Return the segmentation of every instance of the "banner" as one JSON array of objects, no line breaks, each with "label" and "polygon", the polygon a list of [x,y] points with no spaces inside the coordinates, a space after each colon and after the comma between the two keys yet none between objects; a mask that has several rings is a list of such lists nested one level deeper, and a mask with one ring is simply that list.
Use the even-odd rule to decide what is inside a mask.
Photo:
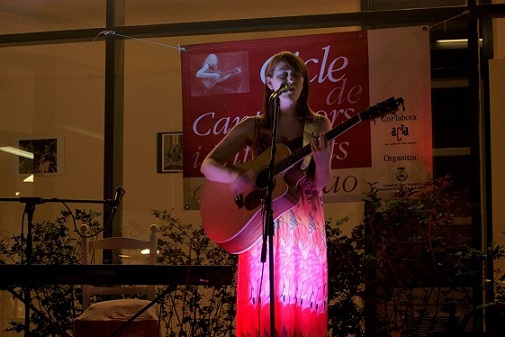
[{"label": "banner", "polygon": [[[386,115],[372,121],[361,122],[336,137],[332,161],[333,178],[324,190],[325,202],[360,201],[368,190],[368,183],[377,182],[377,187],[384,192],[395,190],[401,183],[414,187],[430,178],[432,168],[429,45],[429,32],[422,26],[408,28],[352,32],[183,46],[181,55],[183,99],[183,169],[185,209],[199,209],[199,190],[205,180],[200,171],[201,162],[220,139],[245,117],[261,114],[264,83],[264,71],[271,55],[284,50],[294,52],[305,61],[310,75],[310,105],[313,110],[328,117],[335,127],[371,106],[391,97],[404,99],[406,109],[394,115]],[[235,165],[252,159],[250,149],[245,148],[227,165]]]}]

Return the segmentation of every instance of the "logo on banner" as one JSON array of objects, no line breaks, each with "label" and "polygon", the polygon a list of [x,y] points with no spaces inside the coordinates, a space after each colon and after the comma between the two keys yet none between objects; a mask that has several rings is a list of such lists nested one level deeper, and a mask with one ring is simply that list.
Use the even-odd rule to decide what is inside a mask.
[{"label": "logo on banner", "polygon": [[396,173],[396,177],[398,181],[403,182],[408,178],[408,175],[405,170],[405,167],[398,167],[398,172]]}]

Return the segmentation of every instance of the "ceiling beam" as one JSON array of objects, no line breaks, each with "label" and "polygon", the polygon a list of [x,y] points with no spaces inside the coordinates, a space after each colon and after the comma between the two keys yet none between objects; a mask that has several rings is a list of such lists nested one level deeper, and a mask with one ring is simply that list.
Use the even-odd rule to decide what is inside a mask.
[{"label": "ceiling beam", "polygon": [[[11,34],[0,35],[0,47],[62,43],[102,40],[111,35],[139,38],[149,38],[219,34],[292,30],[304,30],[328,28],[358,26],[389,27],[426,24],[430,25],[457,18],[464,18],[469,9],[465,5],[449,7],[374,11],[298,16],[245,19],[199,22],[193,22],[130,26],[119,26],[107,29],[103,28],[96,28],[42,32]],[[505,4],[476,5],[473,13],[480,19],[505,17]]]}]

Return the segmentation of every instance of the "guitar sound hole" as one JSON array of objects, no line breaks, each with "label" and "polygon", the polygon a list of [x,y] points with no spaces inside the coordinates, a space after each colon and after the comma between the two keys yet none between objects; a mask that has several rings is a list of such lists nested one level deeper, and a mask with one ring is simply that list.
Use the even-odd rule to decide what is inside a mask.
[{"label": "guitar sound hole", "polygon": [[[261,190],[266,189],[268,185],[268,181],[269,175],[268,169],[261,169],[263,170],[259,171],[256,177],[255,186],[256,189]],[[274,183],[275,185],[275,180]]]}]

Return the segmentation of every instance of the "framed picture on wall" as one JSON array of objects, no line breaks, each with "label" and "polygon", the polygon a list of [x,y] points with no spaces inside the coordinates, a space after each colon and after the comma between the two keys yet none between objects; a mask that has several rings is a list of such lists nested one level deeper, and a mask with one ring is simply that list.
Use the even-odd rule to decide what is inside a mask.
[{"label": "framed picture on wall", "polygon": [[62,175],[64,172],[64,141],[63,137],[40,137],[38,138],[24,138],[17,140],[17,146],[19,150],[18,156],[15,167],[17,175],[30,175],[34,174],[39,175]]},{"label": "framed picture on wall", "polygon": [[183,153],[182,132],[162,132],[157,134],[157,173],[164,173],[183,172]]}]

